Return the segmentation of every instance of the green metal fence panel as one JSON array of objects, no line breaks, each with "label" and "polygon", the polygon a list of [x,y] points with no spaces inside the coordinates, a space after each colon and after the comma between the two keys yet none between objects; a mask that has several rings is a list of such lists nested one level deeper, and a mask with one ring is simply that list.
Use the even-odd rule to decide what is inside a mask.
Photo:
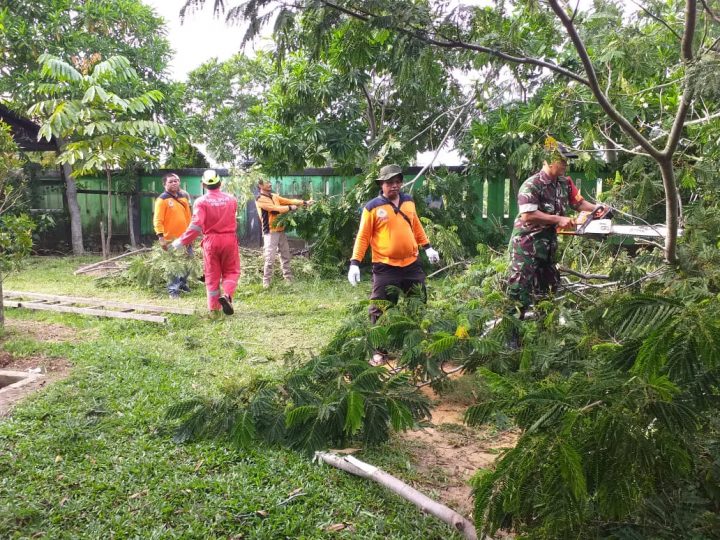
[{"label": "green metal fence panel", "polygon": [[64,186],[61,184],[52,184],[48,183],[38,185],[33,191],[33,208],[47,210],[64,210]]},{"label": "green metal fence panel", "polygon": [[[108,200],[106,191],[107,187],[105,178],[83,177],[76,180],[78,188],[78,201],[81,211],[81,220],[84,234],[100,235],[100,222],[102,221],[107,230],[107,208]],[[129,234],[128,221],[128,193],[114,192],[111,199],[112,203],[112,234],[125,235]]]},{"label": "green metal fence panel", "polygon": [[[163,174],[156,174],[154,175],[144,175],[139,178],[138,183],[138,188],[140,196],[140,235],[154,235],[153,218],[154,206],[155,200],[164,190],[162,178]],[[190,175],[179,173],[181,180],[181,188],[189,193],[192,199],[199,197],[203,193],[201,179],[201,175]]]},{"label": "green metal fence panel", "polygon": [[488,182],[487,205],[487,215],[488,219],[498,222],[504,221],[504,199],[505,195],[504,182],[498,181]]},{"label": "green metal fence panel", "polygon": [[[153,222],[154,200],[163,191],[162,178],[165,171],[146,172],[135,180],[126,180],[117,184],[128,191],[113,194],[113,235],[129,235],[128,218],[128,199],[136,188],[139,224],[139,233],[144,236],[154,235]],[[304,174],[297,174],[271,178],[273,189],[282,195],[293,198],[311,198],[318,199],[328,196],[342,196],[363,179],[363,175],[343,176],[332,174],[332,169],[314,169]],[[468,175],[468,189],[473,190],[481,203],[481,210],[470,218],[481,224],[500,224],[509,232],[517,212],[517,199],[508,179],[488,179]],[[100,220],[106,221],[105,210],[107,204],[106,179],[97,177],[78,178],[78,202],[80,206],[84,235],[99,235]],[[31,187],[34,208],[59,211],[65,209],[64,186],[57,170],[34,175]],[[199,169],[175,170],[181,178],[181,185],[194,199],[202,194],[201,176],[203,171]],[[596,177],[578,173],[570,174],[584,197],[589,200],[597,200],[599,183]],[[239,210],[238,215],[239,236],[246,236],[253,226],[251,222],[256,218],[254,202],[250,201],[246,207]],[[415,183],[412,190],[415,194],[422,186],[425,179],[424,174]],[[408,172],[405,180],[411,180],[415,174]]]}]

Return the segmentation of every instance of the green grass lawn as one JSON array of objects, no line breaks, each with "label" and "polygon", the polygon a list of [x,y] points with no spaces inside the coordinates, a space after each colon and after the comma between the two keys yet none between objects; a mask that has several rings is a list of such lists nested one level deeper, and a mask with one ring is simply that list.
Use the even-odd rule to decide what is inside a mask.
[{"label": "green grass lawn", "polygon": [[[199,287],[177,305],[198,307],[198,316],[173,316],[167,325],[10,309],[7,318],[63,324],[78,329],[78,339],[59,343],[36,340],[21,332],[8,333],[1,347],[17,355],[41,354],[64,357],[75,365],[69,377],[25,399],[8,418],[0,418],[0,538],[413,538],[456,538],[451,530],[380,487],[337,470],[312,463],[306,456],[287,450],[260,446],[245,452],[218,440],[179,445],[174,442],[163,416],[168,405],[196,394],[207,395],[256,373],[273,373],[283,369],[282,355],[292,349],[304,355],[320,349],[341,322],[347,306],[367,297],[369,283],[353,289],[340,277],[335,281],[298,281],[291,287],[281,284],[265,291],[256,284],[240,284],[235,302],[236,316],[212,320],[206,315],[204,289]],[[86,258],[35,258],[21,272],[5,277],[5,289],[118,299],[159,304],[171,303],[163,296],[127,287],[97,288],[92,277],[71,275],[76,268],[93,260]],[[371,452],[372,462],[393,471],[393,464],[404,461],[392,444]],[[348,523],[340,532],[326,531],[329,524]],[[284,503],[297,488],[304,494]]]}]

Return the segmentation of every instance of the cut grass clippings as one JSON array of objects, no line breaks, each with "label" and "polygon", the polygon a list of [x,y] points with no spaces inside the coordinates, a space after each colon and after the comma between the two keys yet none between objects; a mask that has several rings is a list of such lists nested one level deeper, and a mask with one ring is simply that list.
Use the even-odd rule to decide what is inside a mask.
[{"label": "cut grass clippings", "polygon": [[[200,308],[196,316],[172,316],[168,325],[11,309],[5,314],[16,321],[46,322],[79,329],[78,341],[49,342],[16,332],[8,335],[2,347],[16,355],[42,354],[66,358],[74,367],[69,377],[31,396],[15,408],[11,417],[0,420],[0,538],[337,538],[453,538],[454,532],[381,488],[331,468],[315,464],[299,453],[259,445],[250,451],[242,451],[221,440],[175,445],[163,414],[170,404],[195,395],[211,395],[224,385],[241,382],[253,374],[282,374],[284,354],[292,350],[305,355],[319,350],[339,325],[347,306],[366,297],[368,287],[351,288],[339,278],[335,281],[300,281],[291,286],[280,284],[267,291],[241,283],[235,304],[236,316],[212,320],[204,313],[204,290],[199,287],[177,304]],[[26,270],[5,279],[7,289],[163,303],[170,301],[134,288],[96,288],[90,276],[72,276],[72,271],[89,259],[34,258]],[[373,450],[375,456],[398,451],[389,446]]]}]

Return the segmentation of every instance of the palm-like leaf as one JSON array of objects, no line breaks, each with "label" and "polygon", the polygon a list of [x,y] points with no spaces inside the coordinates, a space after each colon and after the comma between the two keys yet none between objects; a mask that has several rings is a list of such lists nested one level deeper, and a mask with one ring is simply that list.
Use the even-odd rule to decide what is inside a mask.
[{"label": "palm-like leaf", "polygon": [[83,78],[82,74],[69,64],[59,58],[49,54],[45,53],[38,56],[38,62],[41,66],[41,76],[51,78],[58,82],[64,82],[68,81],[77,82],[81,81]]}]

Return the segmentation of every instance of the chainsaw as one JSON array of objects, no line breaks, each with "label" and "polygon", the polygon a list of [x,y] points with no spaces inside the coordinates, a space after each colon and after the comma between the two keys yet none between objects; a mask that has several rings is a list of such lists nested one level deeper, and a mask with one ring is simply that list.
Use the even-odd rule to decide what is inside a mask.
[{"label": "chainsaw", "polygon": [[[583,236],[588,235],[606,236],[613,235],[647,238],[666,238],[667,232],[665,225],[638,225],[614,224],[612,220],[613,214],[613,208],[603,205],[599,205],[592,211],[584,211],[579,214],[570,228],[564,229],[557,229],[559,234]],[[682,229],[678,229],[678,236],[682,236]]]}]

